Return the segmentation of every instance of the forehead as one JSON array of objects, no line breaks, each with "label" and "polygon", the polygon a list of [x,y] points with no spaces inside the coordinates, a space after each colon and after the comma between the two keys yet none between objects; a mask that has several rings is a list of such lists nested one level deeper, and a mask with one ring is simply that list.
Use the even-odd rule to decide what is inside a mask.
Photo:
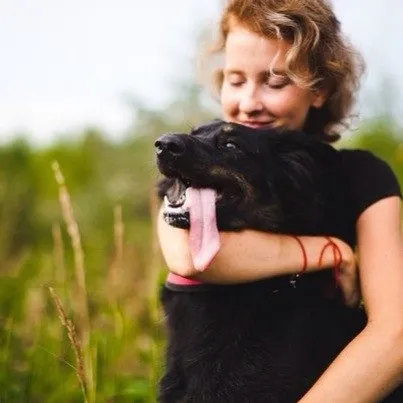
[{"label": "forehead", "polygon": [[216,134],[220,132],[225,122],[222,121],[217,119],[207,123],[199,125],[200,126],[193,127],[189,134],[195,136],[200,136],[207,137],[205,136]]},{"label": "forehead", "polygon": [[268,39],[241,27],[234,27],[229,33],[227,37],[225,49],[225,69],[231,69],[242,70],[246,71],[255,69],[260,70],[267,70],[271,66],[276,69],[283,70],[285,65],[286,52],[290,49],[290,44],[282,40],[274,38]]},{"label": "forehead", "polygon": [[216,142],[217,139],[237,139],[248,151],[255,151],[255,147],[262,142],[266,142],[273,137],[273,131],[265,129],[265,130],[254,129],[234,123],[227,123],[223,121],[218,121],[199,126],[191,131],[191,135],[199,137],[204,140]]}]

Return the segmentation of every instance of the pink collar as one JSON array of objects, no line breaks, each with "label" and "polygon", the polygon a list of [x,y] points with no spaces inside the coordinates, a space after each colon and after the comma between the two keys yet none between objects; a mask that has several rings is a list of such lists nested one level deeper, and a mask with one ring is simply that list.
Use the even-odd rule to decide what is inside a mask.
[{"label": "pink collar", "polygon": [[203,284],[203,282],[189,278],[183,277],[175,274],[171,272],[170,271],[167,277],[166,282],[176,285],[189,286],[194,286]]}]

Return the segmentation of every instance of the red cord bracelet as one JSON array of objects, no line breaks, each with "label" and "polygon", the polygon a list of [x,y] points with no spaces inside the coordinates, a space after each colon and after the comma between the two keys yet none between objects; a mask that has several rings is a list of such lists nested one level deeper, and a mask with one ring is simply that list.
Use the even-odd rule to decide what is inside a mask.
[{"label": "red cord bracelet", "polygon": [[[324,254],[329,245],[332,249],[334,259],[333,274],[336,288],[340,283],[340,267],[342,260],[342,254],[337,244],[329,237],[325,237],[328,241],[322,249],[319,257],[318,266],[320,267],[322,264]],[[303,266],[300,272],[291,276],[290,283],[295,289],[297,280],[300,276],[306,272],[308,265],[307,253],[303,244],[299,237],[295,235],[291,235],[298,243],[301,248],[303,256]]]},{"label": "red cord bracelet", "polygon": [[297,280],[300,276],[306,272],[308,265],[308,261],[306,251],[304,246],[302,242],[299,238],[299,237],[295,235],[291,235],[291,237],[292,237],[297,241],[301,248],[303,256],[303,266],[300,272],[291,276],[290,283],[294,289],[295,287],[296,289],[296,284]]}]

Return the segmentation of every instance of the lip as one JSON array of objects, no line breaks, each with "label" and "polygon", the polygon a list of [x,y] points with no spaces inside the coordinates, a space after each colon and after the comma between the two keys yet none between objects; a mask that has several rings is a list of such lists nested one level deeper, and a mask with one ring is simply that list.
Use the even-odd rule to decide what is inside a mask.
[{"label": "lip", "polygon": [[273,126],[274,121],[265,122],[253,121],[241,121],[240,123],[245,126],[253,128],[269,128]]}]

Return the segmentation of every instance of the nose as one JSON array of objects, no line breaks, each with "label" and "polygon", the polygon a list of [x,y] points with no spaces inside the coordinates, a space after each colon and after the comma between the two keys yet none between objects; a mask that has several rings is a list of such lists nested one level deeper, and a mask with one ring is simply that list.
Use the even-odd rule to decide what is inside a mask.
[{"label": "nose", "polygon": [[258,86],[246,86],[241,96],[239,106],[239,111],[247,115],[251,115],[262,112],[264,108],[263,102],[260,95]]},{"label": "nose", "polygon": [[185,142],[183,138],[184,135],[172,134],[168,134],[160,137],[155,141],[156,154],[159,155],[166,153],[176,157],[181,156],[185,151],[186,147]]}]

